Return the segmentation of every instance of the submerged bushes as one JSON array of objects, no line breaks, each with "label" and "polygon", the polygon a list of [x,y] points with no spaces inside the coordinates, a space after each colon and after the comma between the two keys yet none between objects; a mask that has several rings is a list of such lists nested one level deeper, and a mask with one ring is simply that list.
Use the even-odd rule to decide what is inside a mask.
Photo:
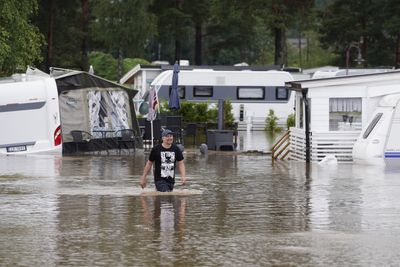
[{"label": "submerged bushes", "polygon": [[273,109],[269,109],[268,115],[265,121],[266,123],[265,130],[268,131],[273,132],[277,131],[281,131],[281,129],[282,128],[278,127],[278,122],[279,118],[275,115],[275,113]]},{"label": "submerged bushes", "polygon": [[[269,109],[268,115],[265,121],[266,123],[265,130],[271,132],[279,132],[283,129],[282,128],[278,126],[279,119],[275,114],[274,110],[273,109]],[[287,118],[286,123],[287,129],[288,129],[295,126],[295,114],[290,114]]]}]

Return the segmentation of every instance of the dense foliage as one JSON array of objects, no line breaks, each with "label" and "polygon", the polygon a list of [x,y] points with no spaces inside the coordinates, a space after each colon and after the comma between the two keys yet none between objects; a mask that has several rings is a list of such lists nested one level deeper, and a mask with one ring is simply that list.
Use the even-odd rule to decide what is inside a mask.
[{"label": "dense foliage", "polygon": [[[107,54],[102,52],[91,52],[89,55],[89,63],[93,66],[96,75],[106,78],[112,81],[118,81],[118,74],[116,70],[118,69],[118,60],[114,58],[111,54]],[[143,59],[137,58],[125,58],[122,62],[122,69],[124,73],[128,72],[130,70],[138,64],[150,64],[149,62]]]},{"label": "dense foliage", "polygon": [[[34,65],[45,71],[51,66],[87,70],[90,65],[102,65],[98,73],[105,73],[106,78],[117,80],[127,71],[124,67],[126,59],[142,58],[149,62],[156,60],[163,60],[171,63],[179,59],[187,59],[193,64],[233,64],[243,62],[254,65],[285,65],[303,67],[315,67],[323,65],[334,65],[345,66],[345,51],[350,50],[350,66],[356,67],[355,59],[359,49],[364,60],[364,67],[391,66],[399,67],[400,63],[400,6],[397,0],[368,0],[364,1],[328,0],[246,0],[121,0],[117,1],[99,0],[71,0],[67,1],[45,0],[3,0],[0,4],[0,75],[7,75],[24,68],[28,64]],[[99,62],[100,57],[105,62]]]},{"label": "dense foliage", "polygon": [[[216,105],[210,105],[210,103],[205,102],[201,103],[187,102],[181,102],[181,108],[176,111],[171,111],[168,107],[168,101],[161,101],[160,110],[160,114],[170,114],[181,115],[184,122],[207,122],[216,123],[218,120],[218,109]],[[234,117],[232,111],[232,103],[227,99],[224,103],[224,120],[225,126],[231,126],[234,122]]]},{"label": "dense foliage", "polygon": [[274,132],[276,131],[278,132],[282,130],[278,125],[278,121],[279,119],[275,114],[274,110],[273,109],[269,109],[268,114],[265,121],[266,123],[265,130],[270,132]]},{"label": "dense foliage", "polygon": [[38,8],[36,0],[22,0],[18,1],[10,0],[2,0],[0,3],[0,76],[6,75],[21,69],[26,68],[26,65],[42,59],[40,52],[41,45],[43,44],[43,37],[38,28],[30,22],[29,18],[30,18],[34,15]]}]

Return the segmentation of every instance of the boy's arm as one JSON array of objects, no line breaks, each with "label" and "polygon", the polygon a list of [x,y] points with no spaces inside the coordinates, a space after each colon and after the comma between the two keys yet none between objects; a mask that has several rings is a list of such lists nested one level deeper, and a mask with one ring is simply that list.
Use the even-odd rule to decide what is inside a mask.
[{"label": "boy's arm", "polygon": [[144,168],[143,175],[142,175],[140,180],[140,184],[142,188],[142,189],[146,187],[147,182],[146,178],[151,169],[153,162],[149,160],[146,163],[145,167]]},{"label": "boy's arm", "polygon": [[181,181],[182,185],[186,184],[187,180],[186,175],[184,161],[182,160],[177,162],[178,169],[180,173],[181,177]]}]

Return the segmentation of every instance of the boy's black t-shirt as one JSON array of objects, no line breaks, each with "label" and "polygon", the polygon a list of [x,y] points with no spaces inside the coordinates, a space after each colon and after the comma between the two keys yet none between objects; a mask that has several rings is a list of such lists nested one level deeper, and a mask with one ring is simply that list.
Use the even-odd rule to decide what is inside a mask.
[{"label": "boy's black t-shirt", "polygon": [[162,145],[158,145],[153,148],[150,153],[149,160],[153,162],[155,166],[154,175],[155,180],[166,179],[174,183],[176,166],[176,162],[184,159],[182,152],[176,145],[172,144],[172,146],[168,149],[164,148]]}]

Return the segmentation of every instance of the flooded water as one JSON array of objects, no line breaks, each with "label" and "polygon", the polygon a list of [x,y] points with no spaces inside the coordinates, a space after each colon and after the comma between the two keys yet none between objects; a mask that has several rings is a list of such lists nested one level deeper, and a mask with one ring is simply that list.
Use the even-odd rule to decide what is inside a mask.
[{"label": "flooded water", "polygon": [[[400,261],[398,242],[400,235],[400,170],[378,167],[343,164],[336,166],[307,165],[296,162],[280,162],[272,165],[269,155],[226,152],[210,152],[206,155],[188,150],[185,154],[189,184],[185,186],[177,185],[176,189],[190,194],[175,196],[143,196],[138,182],[147,156],[142,150],[130,155],[116,156],[0,156],[0,266],[396,266]],[[149,176],[149,188],[154,186]]]},{"label": "flooded water", "polygon": [[285,132],[284,131],[275,133],[273,133],[262,131],[238,131],[238,140],[237,150],[242,151],[251,151],[270,152],[272,147],[279,139]]}]

